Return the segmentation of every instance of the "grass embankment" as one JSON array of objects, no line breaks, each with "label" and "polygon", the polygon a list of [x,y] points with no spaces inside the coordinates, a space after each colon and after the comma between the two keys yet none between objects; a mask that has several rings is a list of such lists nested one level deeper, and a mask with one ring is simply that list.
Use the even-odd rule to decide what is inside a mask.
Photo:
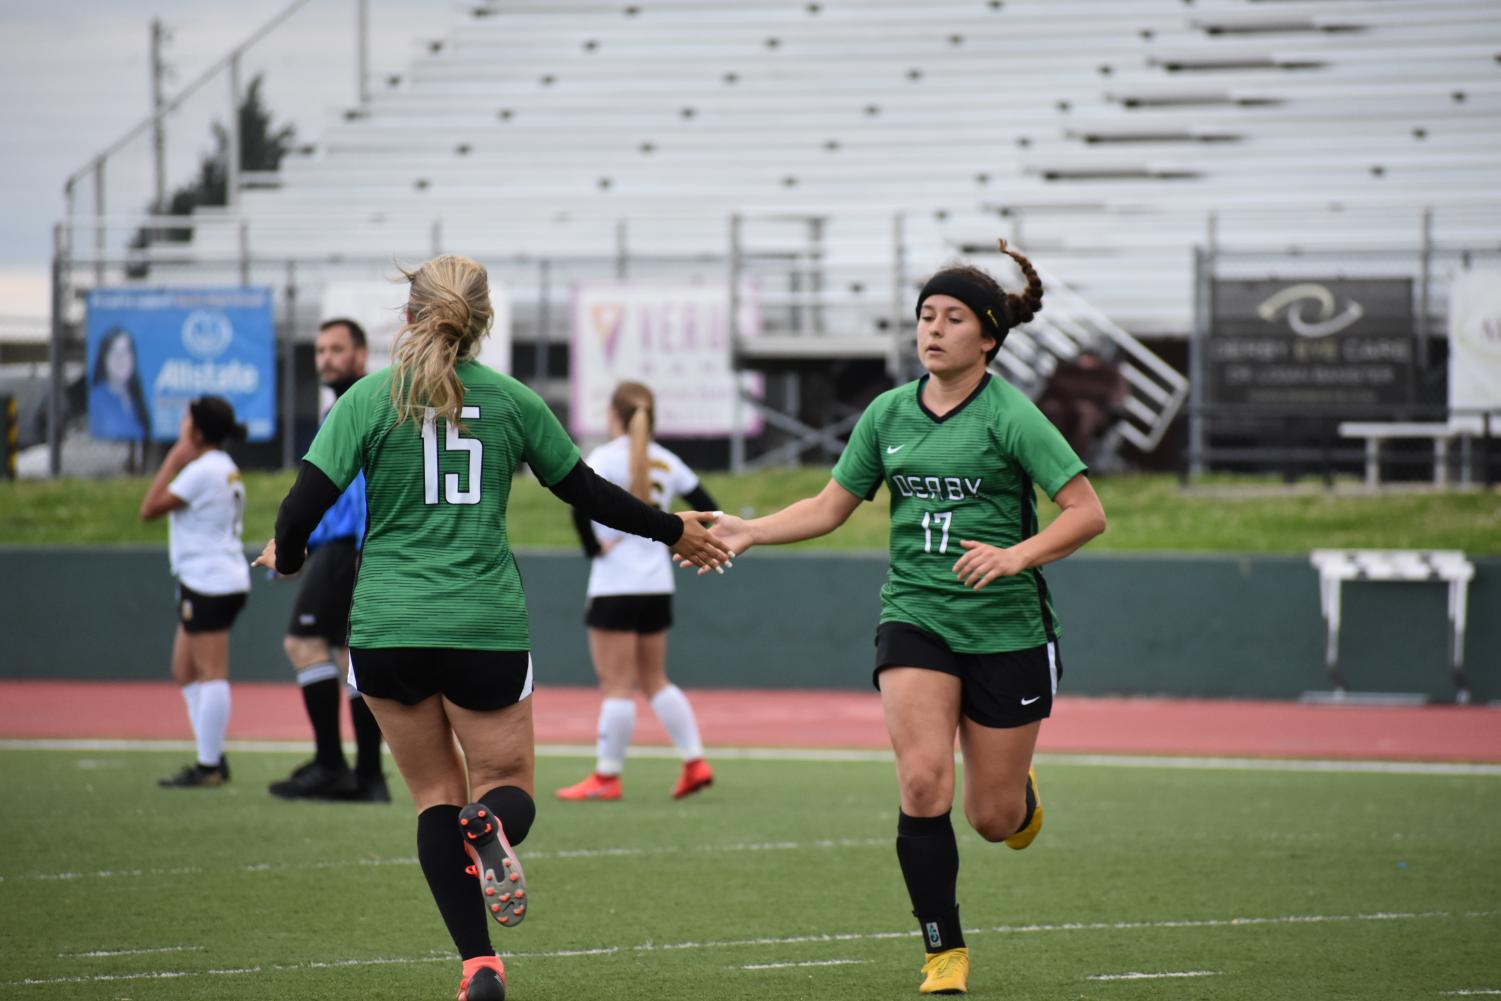
[{"label": "grass embankment", "polygon": [[[1296,553],[1324,546],[1461,549],[1477,555],[1501,553],[1501,495],[1494,491],[1438,493],[1396,491],[1367,495],[1280,487],[1275,481],[1216,477],[1185,491],[1171,475],[1098,478],[1096,485],[1110,520],[1109,532],[1089,545],[1089,552],[1189,551],[1194,552]],[[76,544],[165,543],[165,525],[140,523],[135,514],[148,479],[128,478],[0,484],[0,544]],[[828,475],[825,469],[811,468],[741,475],[710,474],[704,483],[728,511],[765,514],[822,488]],[[510,527],[513,541],[524,548],[571,547],[576,544],[566,509],[534,480],[521,477],[512,493]],[[885,495],[861,506],[843,529],[805,547],[844,550],[884,550],[888,539]],[[291,473],[247,473],[246,544],[267,538],[272,530],[276,508],[292,481]],[[1045,522],[1057,510],[1043,498],[1039,503]]]}]

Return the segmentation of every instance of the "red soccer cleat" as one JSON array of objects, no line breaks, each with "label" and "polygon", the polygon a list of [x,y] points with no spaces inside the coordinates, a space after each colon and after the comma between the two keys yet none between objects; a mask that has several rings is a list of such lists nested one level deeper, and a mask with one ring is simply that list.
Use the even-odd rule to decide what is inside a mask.
[{"label": "red soccer cleat", "polygon": [[559,799],[571,801],[600,800],[619,800],[622,795],[621,783],[619,775],[607,776],[594,772],[575,785],[557,789],[556,794]]},{"label": "red soccer cleat", "polygon": [[685,762],[677,784],[673,792],[674,798],[683,798],[712,784],[713,780],[713,772],[705,759],[698,758],[693,760]]}]

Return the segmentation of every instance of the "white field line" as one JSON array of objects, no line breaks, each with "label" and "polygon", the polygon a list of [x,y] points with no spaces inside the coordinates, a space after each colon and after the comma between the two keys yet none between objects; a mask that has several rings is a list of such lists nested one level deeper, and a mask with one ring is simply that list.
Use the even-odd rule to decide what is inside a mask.
[{"label": "white field line", "polygon": [[1168,972],[1132,972],[1117,974],[1107,974],[1091,975],[1085,978],[1092,981],[1132,981],[1156,979],[1181,978],[1193,978],[1220,975],[1220,971],[1210,971],[1198,970],[1196,971]]},{"label": "white field line", "polygon": [[1442,992],[1446,996],[1470,996],[1493,995],[1501,995],[1501,988],[1483,988],[1479,989],[1462,989]]},{"label": "white field line", "polygon": [[825,967],[851,965],[858,965],[871,962],[867,960],[847,959],[831,959],[827,960],[792,962],[779,962],[741,965],[739,969],[749,971],[778,970],[782,969],[806,967]]},{"label": "white field line", "polygon": [[[1486,763],[1270,758],[1214,756],[1128,755],[1042,753],[1036,756],[1037,763],[1050,766],[1089,766],[1297,772],[1501,776],[1501,763]],[[891,750],[879,749],[763,748],[709,747],[710,756],[718,760],[861,763],[889,763],[894,759]],[[37,750],[114,752],[149,751],[194,751],[193,742],[176,740],[0,739],[0,750]],[[307,749],[305,742],[232,741],[225,748],[238,753],[288,753]],[[596,749],[591,745],[543,745],[536,747],[538,757],[559,758],[593,758]],[[677,751],[663,747],[637,747],[630,750],[631,758],[678,760]]]},{"label": "white field line", "polygon": [[193,945],[182,945],[151,948],[145,948],[114,950],[98,950],[85,952],[67,953],[59,953],[58,958],[108,958],[126,956],[197,951],[203,951],[205,947]]},{"label": "white field line", "polygon": [[[1289,915],[1261,917],[1009,925],[964,929],[965,935],[1172,929],[1233,928],[1380,921],[1418,921],[1440,919],[1472,919],[1496,917],[1500,912],[1434,912],[1383,912],[1337,915]],[[674,951],[706,951],[737,948],[874,941],[919,937],[920,931],[914,930],[857,932],[666,943],[652,943],[583,949],[499,953],[502,959],[568,959]],[[229,975],[345,968],[354,966],[409,965],[455,962],[451,954],[435,952],[424,955],[266,965],[248,968],[195,971],[163,971],[50,978],[32,978],[0,983],[4,987],[53,985],[71,983]]]},{"label": "white field line", "polygon": [[[885,837],[856,839],[817,839],[809,841],[743,842],[725,844],[667,845],[631,848],[539,850],[526,852],[523,857],[529,862],[542,859],[578,859],[667,856],[679,857],[685,854],[721,855],[727,853],[772,852],[880,847],[889,848],[892,839]],[[170,876],[197,876],[209,871],[203,867],[185,866],[142,869],[105,870],[92,872],[70,871],[0,875],[0,882],[62,881]],[[323,870],[366,867],[410,866],[419,864],[415,857],[403,856],[380,859],[362,859],[290,863],[248,863],[226,870],[252,873]]]}]

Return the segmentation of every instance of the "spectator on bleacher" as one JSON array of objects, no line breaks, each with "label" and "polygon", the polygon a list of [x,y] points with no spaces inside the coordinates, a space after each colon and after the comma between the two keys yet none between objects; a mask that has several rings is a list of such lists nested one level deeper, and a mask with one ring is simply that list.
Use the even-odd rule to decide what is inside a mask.
[{"label": "spectator on bleacher", "polygon": [[250,581],[241,538],[246,491],[238,467],[222,447],[228,440],[245,438],[245,425],[237,423],[232,404],[218,396],[203,396],[191,401],[183,418],[178,441],[171,447],[143,499],[138,513],[144,521],[168,515],[170,565],[177,582],[178,623],[171,656],[172,677],[181,687],[196,744],[196,761],[158,784],[168,787],[218,787],[230,778],[223,747],[231,706],[229,682],[229,631],[246,601]]},{"label": "spectator on bleacher", "polygon": [[489,941],[486,913],[505,927],[521,923],[530,900],[514,847],[526,837],[535,816],[532,675],[526,603],[505,527],[512,476],[523,461],[558,496],[605,525],[655,538],[699,566],[715,567],[726,554],[692,511],[673,517],[594,475],[542,398],[516,380],[473,360],[494,319],[486,270],[470,259],[444,255],[407,274],[409,296],[391,367],[356,383],[333,407],[306,455],[277,519],[276,535],[255,562],[289,575],[300,569],[312,528],[363,468],[369,521],[351,613],[350,656],[352,679],[377,719],[418,809],[417,855],[433,897],[464,964],[459,996],[470,1001],[497,1001],[505,995],[505,970]]},{"label": "spectator on bleacher", "polygon": [[[340,732],[341,690],[347,686],[349,616],[366,519],[364,476],[360,472],[320,522],[308,540],[309,556],[301,574],[302,582],[282,644],[295,673],[315,740],[314,759],[296,768],[288,778],[271,783],[268,791],[277,797],[386,802],[390,799],[381,761],[381,733],[359,690],[348,685],[348,699],[356,742],[356,767],[351,770],[344,756]],[[320,382],[340,397],[367,373],[367,337],[362,327],[353,319],[337,318],[322,322],[315,343],[315,364]]]},{"label": "spectator on bleacher", "polygon": [[1120,415],[1121,409],[1129,393],[1129,388],[1118,366],[1094,350],[1083,350],[1073,360],[1059,360],[1036,405],[1059,430],[1077,454],[1087,459],[1095,450],[1105,433]]},{"label": "spectator on bleacher", "polygon": [[139,376],[136,347],[132,335],[123,327],[114,327],[105,334],[99,344],[91,377],[88,402],[90,426],[94,433],[105,438],[139,441],[146,437],[149,429],[149,418]]},{"label": "spectator on bleacher", "polygon": [[[585,618],[592,661],[602,689],[595,770],[579,782],[556,791],[563,800],[612,800],[621,798],[621,776],[636,717],[635,692],[638,686],[676,747],[684,765],[672,795],[685,797],[713,783],[694,713],[686,695],[668,679],[666,671],[667,632],[672,623],[673,570],[667,549],[658,543],[594,524],[576,508],[573,519],[585,554],[591,558]],[[668,510],[679,495],[691,509],[714,510],[717,506],[694,473],[677,455],[652,440],[655,406],[652,391],[640,382],[621,382],[613,392],[606,417],[611,440],[590,452],[585,461],[596,473],[647,503]]]},{"label": "spectator on bleacher", "polygon": [[[1025,294],[1009,294],[987,273],[972,267],[950,267],[929,278],[917,301],[917,343],[925,377],[882,394],[865,410],[822,493],[752,522],[725,515],[715,532],[737,554],[753,545],[790,543],[832,532],[885,483],[891,497],[890,566],[876,638],[875,675],[897,764],[900,799],[896,852],[925,945],[923,993],[964,993],[970,964],[957,906],[958,851],[950,816],[955,784],[953,748],[957,732],[964,760],[964,808],[967,821],[986,840],[1025,849],[1040,831],[1043,816],[1031,763],[1041,721],[1050,715],[1061,667],[1057,646],[1058,626],[1039,567],[1073,552],[1105,529],[1105,515],[1078,456],[1025,395],[986,371],[1008,330],[1027,321],[1041,308],[1043,287],[1030,261],[1001,242],[1001,249],[1019,264],[1028,282]],[[1047,528],[1038,532],[1033,486],[1038,485],[1063,509]]]}]

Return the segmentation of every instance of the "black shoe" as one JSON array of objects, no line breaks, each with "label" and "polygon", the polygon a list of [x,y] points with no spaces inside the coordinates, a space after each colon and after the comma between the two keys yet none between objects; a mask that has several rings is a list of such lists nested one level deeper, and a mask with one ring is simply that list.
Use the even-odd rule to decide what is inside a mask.
[{"label": "black shoe", "polygon": [[158,785],[165,788],[212,787],[222,786],[228,780],[228,770],[222,760],[218,766],[206,766],[195,762],[186,766],[175,775],[158,780]]},{"label": "black shoe", "polygon": [[272,783],[267,788],[272,795],[287,799],[309,798],[314,799],[345,799],[353,792],[356,782],[354,774],[346,765],[331,767],[321,764],[315,760],[300,766],[287,779]]},{"label": "black shoe", "polygon": [[389,803],[391,799],[386,778],[382,772],[367,776],[356,774],[356,783],[354,791],[345,798],[358,802]]}]

